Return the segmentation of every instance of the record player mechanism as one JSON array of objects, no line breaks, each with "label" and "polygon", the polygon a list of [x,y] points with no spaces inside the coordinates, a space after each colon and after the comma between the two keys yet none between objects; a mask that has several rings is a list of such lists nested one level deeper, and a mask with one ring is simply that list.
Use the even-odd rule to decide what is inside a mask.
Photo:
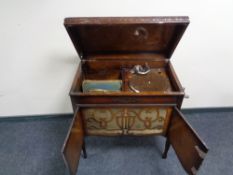
[{"label": "record player mechanism", "polygon": [[127,76],[129,89],[133,91],[134,92],[139,93],[145,91],[170,91],[172,90],[170,81],[164,69],[160,68],[155,69],[157,68],[150,69],[148,66],[148,64],[145,65],[149,68],[144,71],[140,72],[141,71],[137,71],[133,72],[131,69],[131,71],[127,71]]},{"label": "record player mechanism", "polygon": [[[121,71],[123,75],[121,76],[121,80],[88,80],[84,80],[82,86],[83,92],[86,93],[96,91],[104,93],[106,93],[124,91],[128,91],[138,93],[143,92],[168,91],[172,91],[172,87],[168,76],[164,68],[150,68],[147,62],[144,66],[140,65],[135,65],[132,69],[128,69],[124,68]],[[122,88],[122,81],[124,85],[124,88]],[[98,87],[98,89],[95,88]]]}]

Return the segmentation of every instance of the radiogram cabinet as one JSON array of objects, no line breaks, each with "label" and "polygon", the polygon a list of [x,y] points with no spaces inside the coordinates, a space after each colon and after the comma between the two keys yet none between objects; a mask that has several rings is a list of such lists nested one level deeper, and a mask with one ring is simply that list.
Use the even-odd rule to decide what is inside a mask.
[{"label": "radiogram cabinet", "polygon": [[70,96],[75,114],[63,147],[63,157],[71,175],[76,175],[78,164],[82,149],[86,159],[85,136],[120,136],[124,135],[143,136],[148,136],[161,135],[166,137],[165,149],[161,157],[166,158],[170,145],[173,147],[181,164],[186,172],[192,175],[196,174],[208,151],[208,149],[204,143],[186,120],[180,110],[184,96],[185,96],[184,89],[181,85],[170,61],[171,56],[189,23],[189,17],[99,17],[95,18],[66,18],[64,22],[65,27],[81,60],[70,91]]}]

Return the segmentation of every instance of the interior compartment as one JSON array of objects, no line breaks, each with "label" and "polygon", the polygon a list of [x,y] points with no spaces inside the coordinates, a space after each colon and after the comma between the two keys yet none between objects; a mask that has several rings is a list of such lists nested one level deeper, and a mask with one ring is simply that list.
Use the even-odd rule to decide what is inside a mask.
[{"label": "interior compartment", "polygon": [[[83,90],[83,82],[87,81],[89,82],[93,81],[93,83],[100,82],[110,82],[122,81],[122,86],[119,91],[108,91],[104,90],[101,92],[98,88],[98,93],[112,93],[116,92],[119,93],[130,92],[134,93],[147,92],[172,92],[181,91],[181,87],[173,69],[169,61],[159,60],[149,60],[143,61],[137,60],[125,61],[103,60],[99,61],[95,60],[87,60],[89,61],[82,62],[80,67],[81,71],[76,77],[76,82],[73,86],[73,92],[84,93],[90,93]],[[147,63],[150,68],[150,72],[145,75],[140,75],[132,73],[131,72],[135,65],[139,65],[143,66]],[[139,92],[135,91],[132,86],[139,90]]]}]

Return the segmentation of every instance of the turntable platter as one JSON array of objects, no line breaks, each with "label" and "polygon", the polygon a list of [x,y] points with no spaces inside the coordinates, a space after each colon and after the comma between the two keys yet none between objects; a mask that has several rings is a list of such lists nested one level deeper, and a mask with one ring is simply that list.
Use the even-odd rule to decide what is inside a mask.
[{"label": "turntable platter", "polygon": [[136,92],[149,91],[171,91],[172,87],[168,77],[165,71],[161,69],[150,69],[152,70],[148,73],[144,75],[136,74],[131,74],[129,77],[129,85],[130,89]]}]

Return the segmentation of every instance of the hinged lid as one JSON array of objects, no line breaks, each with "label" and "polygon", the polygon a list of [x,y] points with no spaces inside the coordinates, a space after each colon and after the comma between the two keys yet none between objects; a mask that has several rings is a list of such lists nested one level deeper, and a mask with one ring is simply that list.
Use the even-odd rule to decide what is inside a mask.
[{"label": "hinged lid", "polygon": [[80,57],[85,59],[103,55],[104,56],[116,55],[137,54],[154,54],[164,58],[170,58],[172,54],[183,34],[185,30],[189,23],[189,17],[98,17],[96,18],[65,18],[64,24],[71,39]]}]

